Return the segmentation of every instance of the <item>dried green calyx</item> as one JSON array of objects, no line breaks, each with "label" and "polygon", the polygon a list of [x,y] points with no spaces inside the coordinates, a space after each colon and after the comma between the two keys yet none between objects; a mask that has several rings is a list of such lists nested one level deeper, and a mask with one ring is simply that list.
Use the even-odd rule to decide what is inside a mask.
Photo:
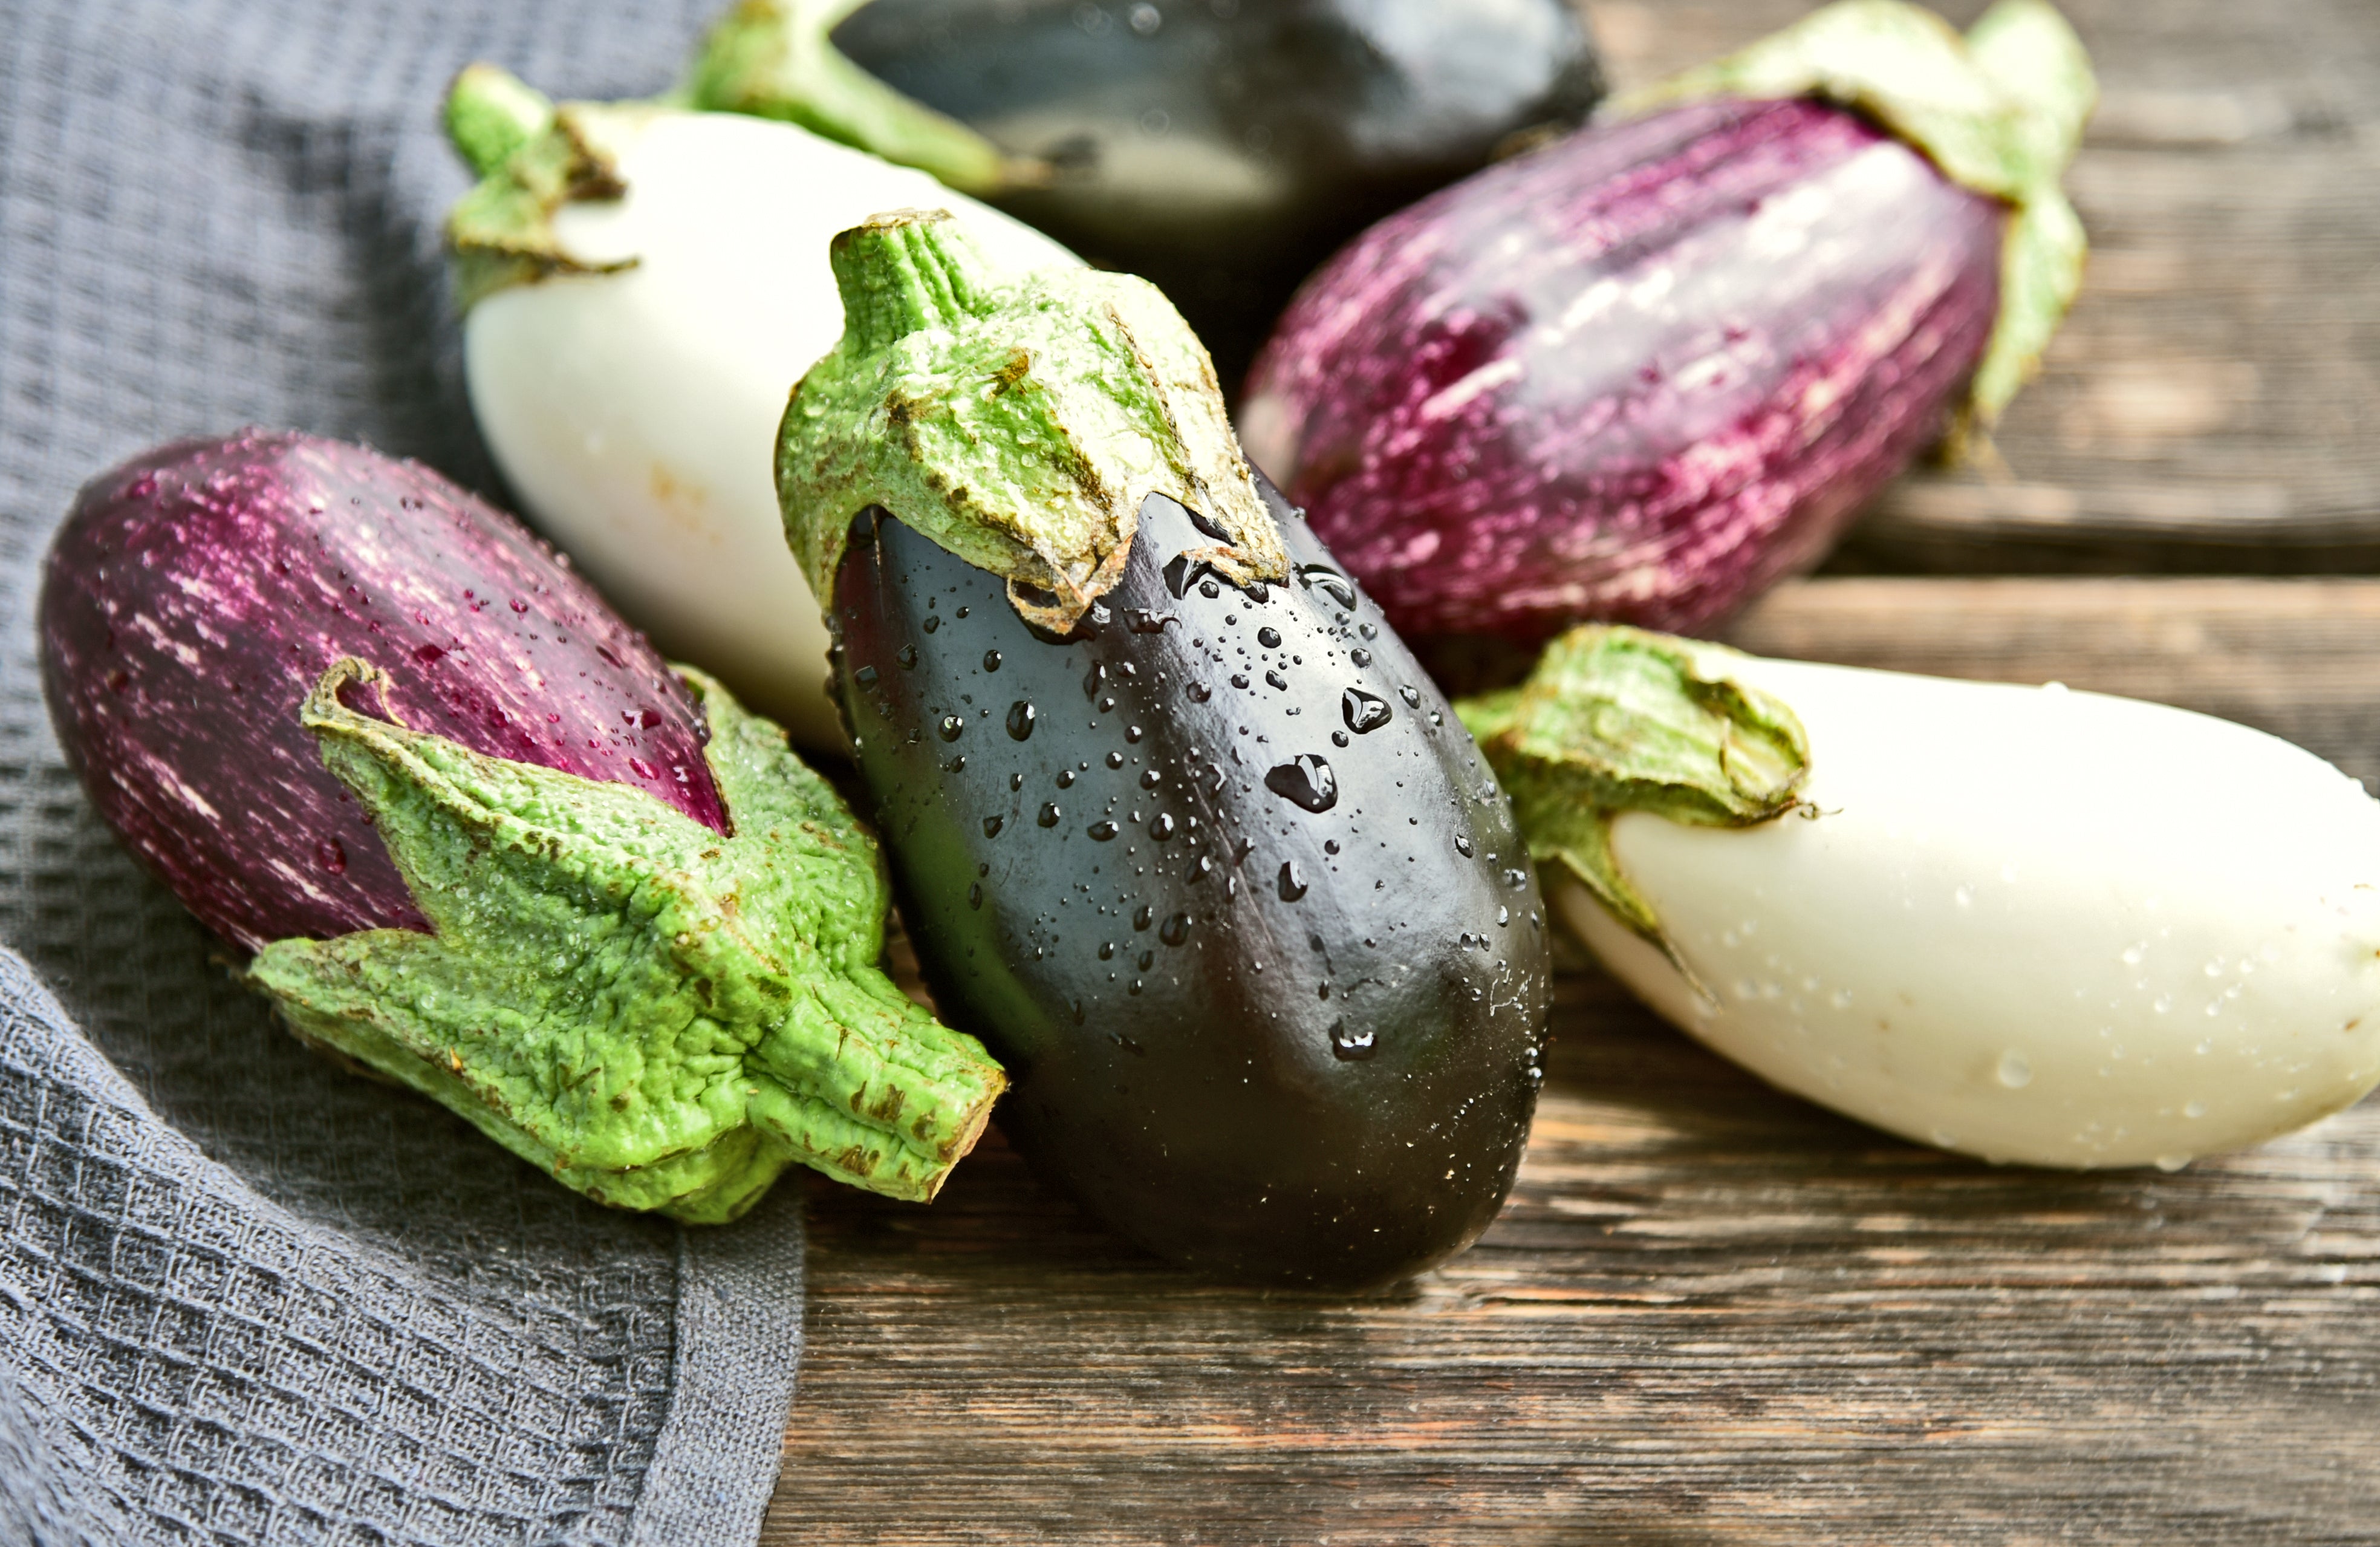
[{"label": "dried green calyx", "polygon": [[279,940],[257,956],[248,974],[298,1031],[440,1101],[515,1152],[599,1201],[708,1223],[735,1217],[792,1162],[888,1196],[928,1200],[979,1134],[1005,1076],[974,1039],[941,1027],[879,971],[886,890],[874,846],[832,788],[788,750],[783,732],[690,671],[712,733],[705,753],[736,831],[726,837],[637,789],[483,755],[354,710],[340,700],[377,681],[376,670],[347,659],[322,676],[302,711],[330,768],[363,802],[434,934],[372,929],[325,941]]},{"label": "dried green calyx", "polygon": [[563,205],[575,201],[618,199],[626,191],[607,144],[624,125],[656,109],[638,104],[554,104],[508,73],[492,65],[473,64],[459,73],[450,89],[443,116],[449,139],[481,179],[449,213],[445,236],[456,262],[457,300],[465,309],[499,289],[564,273],[611,273],[632,266],[635,260],[590,265],[563,251],[552,221]]},{"label": "dried green calyx", "polygon": [[1141,279],[1082,269],[1002,279],[944,212],[901,211],[879,216],[835,238],[831,257],[846,315],[843,338],[796,386],[781,425],[775,475],[789,541],[818,596],[830,596],[854,515],[878,506],[965,561],[1006,579],[1011,604],[1034,626],[1064,634],[1121,577],[1144,497],[1157,492],[1181,502],[1223,537],[1193,555],[1235,584],[1284,580],[1288,559],[1232,431],[1208,355],[1161,293]]},{"label": "dried green calyx", "polygon": [[968,127],[906,97],[852,62],[832,45],[831,31],[867,0],[741,0],[707,36],[683,93],[686,104],[701,110],[729,112],[791,122],[826,138],[927,172],[950,188],[985,196],[1049,180],[1046,164],[1008,155]]},{"label": "dried green calyx", "polygon": [[1513,801],[1516,818],[1536,860],[1562,864],[1619,921],[1658,948],[1692,980],[1650,906],[1622,873],[1609,843],[1612,818],[1624,811],[1647,811],[1689,825],[1746,828],[1796,810],[1810,764],[1806,736],[1792,710],[1772,697],[1731,679],[1725,671],[1733,651],[1624,627],[1586,625],[1553,641],[1524,686],[1455,705]]},{"label": "dried green calyx", "polygon": [[1962,38],[1937,15],[1901,0],[1838,0],[1756,44],[1624,98],[1614,106],[1624,115],[1718,95],[1762,99],[1814,96],[1861,111],[1928,157],[1948,179],[2010,206],[2001,263],[2000,315],[1969,392],[1961,429],[1988,429],[2032,373],[2079,289],[2086,248],[2083,230],[2060,185],[2097,97],[2088,56],[2069,24],[2046,0],[1999,0]]}]

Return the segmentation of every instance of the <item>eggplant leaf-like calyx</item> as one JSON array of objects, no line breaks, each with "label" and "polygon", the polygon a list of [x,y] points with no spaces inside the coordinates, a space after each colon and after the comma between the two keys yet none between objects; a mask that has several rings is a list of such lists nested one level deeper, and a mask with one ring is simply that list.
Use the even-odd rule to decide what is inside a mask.
[{"label": "eggplant leaf-like calyx", "polygon": [[1856,109],[1928,157],[1947,178],[2010,206],[2002,253],[1999,317],[1961,412],[1953,445],[1972,431],[1986,431],[2031,375],[2080,287],[2086,246],[2082,227],[2060,184],[2097,96],[2088,56],[2070,25],[2046,0],[1999,0],[1962,38],[1937,15],[1901,0],[1839,0],[1740,52],[1631,94],[1613,105],[1623,116],[1698,99],[1815,97]]},{"label": "eggplant leaf-like calyx", "polygon": [[569,104],[559,106],[496,66],[475,63],[460,72],[450,89],[443,117],[450,140],[481,179],[449,213],[445,238],[455,258],[458,303],[466,309],[494,291],[564,273],[609,273],[633,266],[635,260],[589,264],[563,250],[552,223],[557,210],[572,201],[618,199],[626,189],[604,144],[611,118],[655,111],[637,104]]},{"label": "eggplant leaf-like calyx", "polygon": [[1733,680],[1725,672],[1732,651],[1621,626],[1585,626],[1555,640],[1523,687],[1455,705],[1513,800],[1516,817],[1535,860],[1562,864],[1619,921],[1658,948],[1693,981],[1653,909],[1622,871],[1610,846],[1610,822],[1622,811],[1646,811],[1683,824],[1739,828],[1768,822],[1797,809],[1810,765],[1806,735],[1791,710],[1777,699]]},{"label": "eggplant leaf-like calyx", "polygon": [[682,94],[686,104],[700,110],[731,112],[790,122],[826,138],[929,173],[951,189],[985,196],[1048,182],[1050,169],[1040,161],[1008,156],[974,129],[897,91],[845,57],[830,40],[832,30],[866,0],[742,0],[708,35]]},{"label": "eggplant leaf-like calyx", "polygon": [[355,710],[342,700],[381,679],[375,669],[348,658],[322,677],[301,712],[331,770],[363,803],[434,934],[371,929],[324,941],[276,940],[257,956],[248,974],[298,1031],[453,1108],[503,1145],[599,1201],[706,1223],[735,1217],[793,1161],[897,1199],[929,1200],[978,1136],[1006,1078],[976,1039],[941,1028],[878,970],[887,890],[874,845],[828,784],[794,756],[775,725],[747,713],[710,680],[684,670],[712,730],[705,751],[735,832],[725,837],[638,789],[484,755]]},{"label": "eggplant leaf-like calyx", "polygon": [[1232,430],[1208,355],[1169,301],[1146,280],[1087,270],[1038,273],[1007,281],[987,264],[946,212],[894,211],[836,236],[831,255],[846,317],[842,339],[797,384],[781,425],[775,475],[789,541],[817,594],[830,597],[853,517],[880,506],[966,563],[1007,579],[1011,604],[1035,627],[1063,635],[1121,577],[1144,498],[1154,492],[1174,498],[1222,538],[1191,555],[1237,585],[1286,579],[1289,562]]}]

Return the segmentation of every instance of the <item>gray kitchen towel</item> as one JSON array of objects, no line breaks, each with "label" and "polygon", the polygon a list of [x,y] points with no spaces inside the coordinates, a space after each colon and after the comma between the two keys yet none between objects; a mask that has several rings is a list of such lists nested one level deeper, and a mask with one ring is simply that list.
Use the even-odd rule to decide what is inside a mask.
[{"label": "gray kitchen towel", "polygon": [[30,615],[46,539],[81,481],[155,441],[260,422],[358,439],[427,461],[503,499],[468,420],[436,228],[464,179],[436,128],[442,87],[461,64],[488,57],[562,96],[643,95],[670,82],[712,6],[703,0],[0,0],[0,1542],[730,1542],[753,1539],[776,1470],[801,1334],[801,1232],[790,1186],[735,1227],[686,1230],[587,1204],[430,1103],[346,1073],[301,1048],[229,976],[219,947],[133,866],[90,813],[55,744],[38,692]]}]

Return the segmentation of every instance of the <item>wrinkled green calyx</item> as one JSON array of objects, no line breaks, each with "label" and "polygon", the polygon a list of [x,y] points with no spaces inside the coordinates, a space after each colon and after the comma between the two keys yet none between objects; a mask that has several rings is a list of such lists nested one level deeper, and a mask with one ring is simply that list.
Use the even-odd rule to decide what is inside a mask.
[{"label": "wrinkled green calyx", "polygon": [[701,110],[729,112],[791,122],[826,138],[927,172],[952,189],[981,196],[1047,181],[1047,167],[1038,162],[1008,156],[973,129],[904,95],[851,62],[831,43],[831,31],[867,0],[743,0],[708,34],[683,94],[686,104]]},{"label": "wrinkled green calyx", "polygon": [[450,1106],[507,1148],[599,1201],[705,1223],[735,1218],[794,1161],[886,1196],[928,1200],[979,1134],[1005,1077],[975,1039],[943,1029],[878,971],[886,892],[874,846],[831,787],[788,750],[783,732],[690,671],[712,733],[705,752],[736,831],[726,837],[637,789],[483,755],[352,709],[344,701],[380,679],[376,669],[344,659],[321,679],[302,711],[330,768],[364,803],[434,934],[373,929],[325,941],[278,940],[257,956],[248,974],[298,1032]]},{"label": "wrinkled green calyx", "polygon": [[946,212],[895,211],[836,236],[831,255],[846,317],[842,339],[797,384],[781,425],[775,475],[789,541],[817,595],[830,598],[852,518],[870,506],[882,507],[959,558],[1007,580],[1011,603],[1030,624],[1064,634],[1121,576],[1144,497],[1164,493],[1215,523],[1228,538],[1193,554],[1235,584],[1283,580],[1288,559],[1233,435],[1208,353],[1161,293],[1139,278],[1083,269],[1003,279],[983,261]]},{"label": "wrinkled green calyx", "polygon": [[1512,798],[1517,820],[1535,860],[1563,865],[1620,922],[1658,948],[1692,980],[1653,909],[1621,870],[1610,844],[1611,822],[1621,811],[1647,811],[1689,825],[1739,828],[1760,824],[1797,809],[1810,762],[1804,730],[1789,706],[1727,676],[1733,651],[1624,627],[1586,625],[1553,641],[1522,688],[1459,702],[1455,707]]},{"label": "wrinkled green calyx", "polygon": [[1626,97],[1615,106],[1625,115],[1708,97],[1816,97],[1861,111],[1926,155],[1949,180],[2010,206],[2002,255],[1999,318],[1970,389],[1960,429],[1987,430],[2031,375],[2079,289],[2085,255],[2084,232],[2060,182],[2097,97],[2088,56],[2069,24],[2046,0],[2000,0],[1962,38],[1933,13],[1900,0],[1838,0],[1747,49]]},{"label": "wrinkled green calyx", "polygon": [[496,290],[565,273],[609,273],[633,266],[633,262],[585,264],[562,250],[552,217],[572,201],[618,199],[626,190],[603,143],[613,121],[650,110],[634,105],[556,104],[499,67],[477,63],[461,71],[451,87],[443,115],[449,140],[481,179],[450,212],[446,230],[448,247],[455,258],[458,301],[466,309]]}]

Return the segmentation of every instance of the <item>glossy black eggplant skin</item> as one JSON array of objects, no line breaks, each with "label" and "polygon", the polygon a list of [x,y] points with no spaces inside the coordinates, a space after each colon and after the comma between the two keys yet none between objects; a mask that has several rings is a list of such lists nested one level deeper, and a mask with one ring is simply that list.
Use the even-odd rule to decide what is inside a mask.
[{"label": "glossy black eggplant skin", "polygon": [[1542,904],[1506,798],[1464,730],[1407,652],[1268,486],[1300,579],[1251,592],[1167,566],[1184,548],[1207,542],[1183,506],[1151,496],[1121,584],[1070,641],[1038,637],[1008,605],[1002,585],[887,516],[863,517],[835,580],[836,685],[912,938],[944,1018],[983,1038],[1008,1067],[1013,1088],[995,1116],[1016,1148],[1110,1224],[1165,1257],[1232,1278],[1338,1286],[1375,1285],[1422,1270],[1464,1248],[1488,1225],[1511,1186],[1538,1089],[1550,975]]},{"label": "glossy black eggplant skin", "polygon": [[833,43],[863,67],[911,96],[967,123],[1005,150],[1052,163],[1056,181],[996,201],[1097,262],[1141,274],[1163,288],[1213,351],[1224,385],[1232,390],[1293,289],[1321,260],[1376,219],[1475,170],[1516,139],[1582,123],[1604,91],[1600,67],[1587,33],[1567,0],[1511,0],[1487,8],[1432,0],[873,0],[835,29]]}]

